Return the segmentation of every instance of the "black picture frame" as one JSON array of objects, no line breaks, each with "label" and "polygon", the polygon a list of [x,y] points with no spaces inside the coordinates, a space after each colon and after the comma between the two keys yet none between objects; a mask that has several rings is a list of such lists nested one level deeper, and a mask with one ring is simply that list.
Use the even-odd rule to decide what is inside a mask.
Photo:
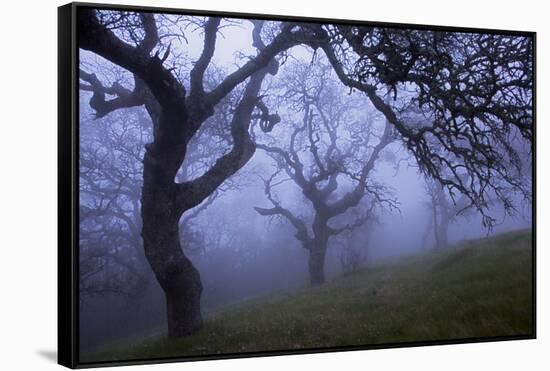
[{"label": "black picture frame", "polygon": [[[536,155],[536,32],[474,28],[450,27],[446,26],[365,21],[232,12],[196,10],[77,2],[58,7],[58,363],[69,368],[83,368],[222,359],[360,350],[485,342],[536,339]],[[533,38],[533,132],[532,163],[533,192],[532,213],[532,307],[533,328],[531,334],[525,335],[410,342],[376,345],[350,346],[279,351],[268,351],[167,358],[84,363],[79,361],[79,263],[79,248],[78,244],[79,224],[78,210],[79,200],[79,108],[78,104],[79,90],[78,65],[79,61],[77,11],[81,8],[90,8],[106,10],[122,10],[142,12],[228,17],[243,19],[253,19],[370,26],[458,32],[515,35]]]}]

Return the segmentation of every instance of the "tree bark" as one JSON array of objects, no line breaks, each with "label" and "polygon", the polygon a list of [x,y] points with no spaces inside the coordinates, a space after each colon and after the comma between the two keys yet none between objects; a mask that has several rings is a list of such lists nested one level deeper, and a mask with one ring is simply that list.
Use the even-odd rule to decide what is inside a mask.
[{"label": "tree bark", "polygon": [[189,335],[201,328],[202,324],[200,301],[202,286],[199,273],[192,263],[184,254],[181,247],[178,230],[178,223],[184,209],[178,201],[178,188],[172,177],[167,175],[175,171],[168,168],[176,165],[183,154],[182,146],[179,151],[172,146],[159,145],[158,138],[148,146],[144,159],[142,198],[142,204],[141,208],[143,224],[142,232],[143,244],[146,257],[159,283],[165,294],[168,330],[168,337],[175,338]]},{"label": "tree bark", "polygon": [[145,254],[149,263],[152,268],[157,279],[165,294],[169,337],[179,337],[189,335],[202,327],[202,320],[200,308],[200,300],[202,289],[200,274],[190,261],[183,253],[180,245],[178,231],[178,218],[172,207],[168,207],[163,210],[157,205],[169,200],[169,192],[159,189],[155,192],[150,192],[145,185],[142,200],[143,231],[142,232]]},{"label": "tree bark", "polygon": [[325,257],[327,250],[328,240],[330,236],[329,229],[327,224],[328,220],[327,218],[318,213],[313,222],[313,231],[314,237],[309,246],[309,258],[308,262],[309,272],[309,281],[312,286],[322,285],[325,281]]},{"label": "tree bark", "polygon": [[325,261],[326,248],[314,248],[309,251],[309,268],[310,284],[313,286],[317,286],[323,284],[325,281],[324,265]]}]

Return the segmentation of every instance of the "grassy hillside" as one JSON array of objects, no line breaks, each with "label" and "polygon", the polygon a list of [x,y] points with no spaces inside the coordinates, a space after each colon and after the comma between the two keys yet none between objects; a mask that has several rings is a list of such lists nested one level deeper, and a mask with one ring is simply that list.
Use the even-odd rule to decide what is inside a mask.
[{"label": "grassy hillside", "polygon": [[129,345],[130,338],[109,346],[107,350],[82,355],[82,361],[92,361],[242,352],[388,343],[426,340],[453,339],[510,335],[527,335],[532,332],[531,231],[519,231],[504,234],[490,239],[473,240],[443,251],[407,258],[338,278],[318,288],[306,288],[289,294],[270,296],[243,302],[206,317],[204,329],[189,338],[176,341],[164,340],[165,335],[159,332],[151,334],[138,344]]}]

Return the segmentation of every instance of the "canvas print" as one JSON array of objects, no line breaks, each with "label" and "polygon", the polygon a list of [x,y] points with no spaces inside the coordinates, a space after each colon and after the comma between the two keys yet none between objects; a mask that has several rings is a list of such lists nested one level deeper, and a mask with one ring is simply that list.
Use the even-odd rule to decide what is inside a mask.
[{"label": "canvas print", "polygon": [[534,37],[529,33],[295,19],[78,6],[76,14],[78,57],[78,357],[80,364],[261,354],[265,352],[315,351],[534,337],[533,245]]}]

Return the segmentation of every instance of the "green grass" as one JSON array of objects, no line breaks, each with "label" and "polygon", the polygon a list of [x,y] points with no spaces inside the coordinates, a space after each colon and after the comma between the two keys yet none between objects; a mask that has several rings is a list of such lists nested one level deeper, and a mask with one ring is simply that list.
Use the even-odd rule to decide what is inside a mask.
[{"label": "green grass", "polygon": [[206,317],[204,328],[192,336],[179,340],[166,340],[164,332],[153,332],[135,344],[130,344],[131,339],[125,339],[90,353],[82,354],[81,361],[119,360],[274,350],[281,350],[418,341],[520,335],[532,334],[532,281],[531,230],[506,233],[489,239],[471,240],[446,250],[406,258],[337,278],[318,288],[306,288],[286,294],[279,294],[245,301]]}]

